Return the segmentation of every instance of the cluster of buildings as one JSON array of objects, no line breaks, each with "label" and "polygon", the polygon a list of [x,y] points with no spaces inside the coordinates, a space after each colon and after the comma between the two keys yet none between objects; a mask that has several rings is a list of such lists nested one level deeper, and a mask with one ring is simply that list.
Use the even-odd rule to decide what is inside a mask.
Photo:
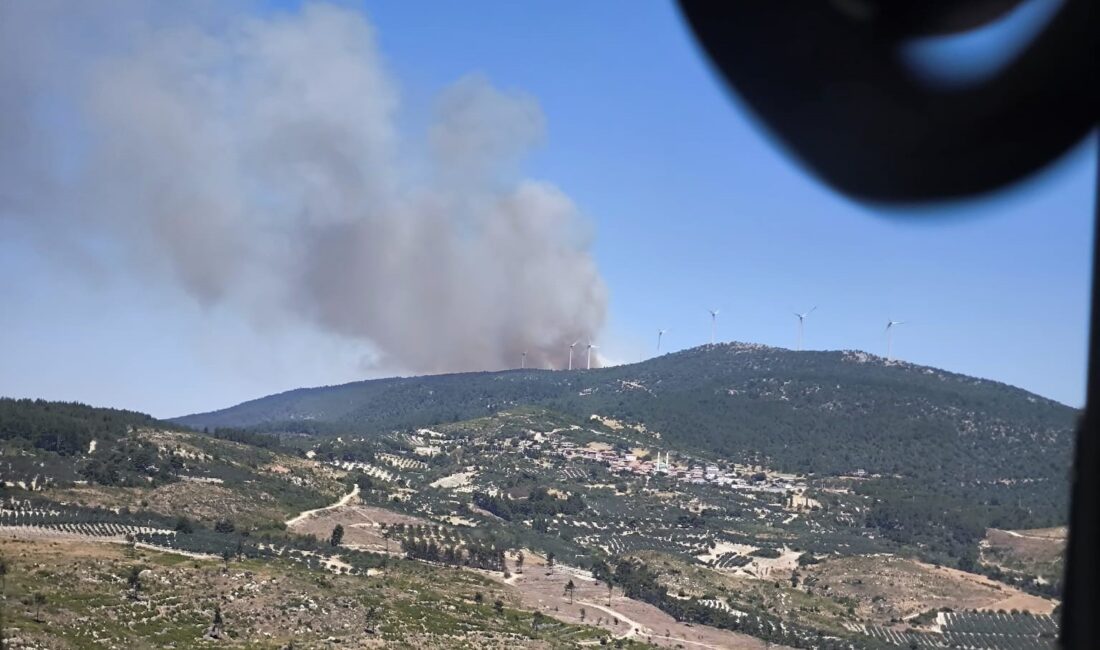
[{"label": "cluster of buildings", "polygon": [[630,451],[617,450],[600,445],[581,447],[570,441],[564,440],[554,445],[555,450],[567,460],[580,459],[606,463],[613,473],[627,472],[642,477],[665,476],[695,485],[710,484],[750,491],[782,493],[802,487],[794,478],[770,475],[741,466],[722,467],[717,464],[697,462],[689,459],[674,464],[671,459],[671,452],[657,452],[655,458],[650,454],[640,455]]}]

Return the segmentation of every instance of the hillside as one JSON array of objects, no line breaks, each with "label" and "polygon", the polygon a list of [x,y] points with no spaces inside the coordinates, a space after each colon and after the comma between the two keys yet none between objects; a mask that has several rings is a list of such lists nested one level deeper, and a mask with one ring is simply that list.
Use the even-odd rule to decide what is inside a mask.
[{"label": "hillside", "polygon": [[287,558],[238,558],[225,562],[213,557],[190,558],[154,550],[75,539],[22,540],[0,535],[0,555],[9,559],[11,570],[6,580],[5,648],[229,648],[279,650],[297,648],[322,650],[335,647],[500,648],[566,648],[597,644],[608,632],[549,620],[536,628],[531,613],[518,608],[520,599],[489,579],[470,572],[454,573],[439,581],[436,569],[409,562],[390,561],[384,579],[361,572],[333,572],[306,566]]},{"label": "hillside", "polygon": [[1069,460],[1076,410],[1007,385],[850,351],[800,352],[755,345],[728,344],[695,348],[635,364],[588,371],[505,371],[363,381],[339,386],[293,390],[218,411],[178,418],[179,423],[198,428],[238,427],[254,430],[369,434],[454,422],[522,406],[540,406],[579,418],[597,414],[644,425],[671,444],[728,457],[766,461],[783,470],[839,475],[858,471],[915,478],[931,470],[941,479],[988,482],[1031,483],[1064,476]]},{"label": "hillside", "polygon": [[[863,357],[842,358],[828,374],[823,359],[740,345],[658,359],[659,364],[587,373],[513,373],[373,382],[372,390],[404,390],[420,381],[435,404],[455,404],[454,394],[488,387],[587,383],[533,405],[487,408],[477,417],[417,428],[355,428],[337,419],[323,435],[274,435],[238,429],[189,430],[134,414],[44,402],[8,401],[0,412],[5,487],[0,487],[0,560],[7,561],[10,595],[4,615],[27,647],[37,647],[59,621],[81,621],[56,647],[183,644],[240,647],[326,647],[330,638],[347,645],[454,647],[456,638],[474,638],[471,647],[580,647],[594,643],[807,648],[947,647],[960,641],[994,649],[1049,646],[1062,570],[1057,548],[1031,551],[1034,528],[1063,521],[1065,473],[1024,480],[986,480],[1018,470],[1003,453],[974,459],[966,481],[940,481],[936,462],[965,477],[964,465],[936,447],[901,463],[912,474],[813,473],[782,470],[781,455],[747,445],[772,443],[728,415],[784,404],[788,419],[831,432],[830,461],[869,445],[843,428],[859,418],[838,397],[848,386],[866,412],[885,408],[867,397],[909,406],[899,412],[935,423],[934,432],[946,438],[952,419],[926,404],[964,403],[981,427],[954,433],[990,450],[1010,439],[1040,461],[1058,449],[1035,433],[1058,407],[1011,388]],[[733,431],[743,441],[715,449],[669,414],[694,410],[700,426]],[[95,429],[87,448],[49,449],[50,428],[36,424],[59,411],[69,415],[52,426],[54,434]],[[815,362],[770,384],[765,373],[791,360]],[[415,409],[414,401],[395,392],[383,410]],[[881,412],[885,429],[913,426]],[[815,396],[829,391],[842,407],[824,407]],[[705,400],[678,386],[707,386]],[[996,415],[1016,428],[990,428]],[[220,610],[224,635],[211,623]],[[1009,420],[1012,408],[1034,409]]]},{"label": "hillside", "polygon": [[0,399],[0,488],[15,488],[68,503],[116,508],[144,508],[167,517],[186,517],[210,523],[228,517],[250,524],[280,520],[286,514],[325,503],[343,489],[330,470],[321,470],[280,449],[275,439],[235,434],[237,441],[191,432],[141,413],[42,400]]},{"label": "hillside", "polygon": [[[639,647],[641,634],[663,634],[670,642],[705,637],[717,647],[763,648],[763,642],[735,631],[680,623],[657,607],[617,594],[613,609],[601,605],[605,591],[593,582],[560,604],[548,605],[509,575],[504,553],[517,573],[525,550],[533,568],[542,561],[531,548],[564,546],[543,534],[525,538],[522,527],[453,516],[470,508],[450,503],[451,490],[441,493],[421,482],[428,466],[398,442],[365,448],[361,439],[335,453],[340,438],[294,438],[305,446],[284,446],[275,438],[238,432],[197,433],[135,413],[44,401],[4,400],[1,414],[3,480],[0,490],[0,562],[6,577],[0,600],[5,648],[215,647],[326,648],[336,644],[360,647],[583,647],[615,641],[615,647]],[[419,553],[412,542],[434,536],[448,543],[450,569],[442,566],[434,540]],[[61,450],[37,443],[53,435],[65,438],[81,433],[93,437]],[[463,423],[464,431],[489,430],[508,418],[494,416],[490,421]],[[348,536],[339,542],[334,521],[345,521]],[[452,466],[434,462],[431,482]],[[561,592],[568,574],[547,575]],[[372,458],[379,466],[333,458]],[[387,533],[386,522],[403,526],[399,534]],[[569,543],[570,557],[579,559],[581,547]]]}]

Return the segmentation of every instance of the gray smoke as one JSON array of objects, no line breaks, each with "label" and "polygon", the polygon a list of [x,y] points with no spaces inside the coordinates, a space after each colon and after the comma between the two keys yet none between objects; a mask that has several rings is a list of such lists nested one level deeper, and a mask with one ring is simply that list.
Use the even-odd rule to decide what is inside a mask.
[{"label": "gray smoke", "polygon": [[229,14],[223,4],[191,5],[186,14],[174,3],[60,3],[35,1],[0,3],[0,219],[18,220],[42,245],[61,257],[129,265],[149,281],[174,283],[206,306],[231,307],[257,324],[301,319],[334,336],[371,343],[382,368],[429,372],[515,367],[523,349],[531,365],[563,367],[569,342],[594,336],[605,320],[606,291],[591,255],[586,224],[569,197],[551,184],[520,177],[519,162],[544,136],[544,117],[533,98],[495,88],[483,77],[467,76],[440,92],[429,127],[405,130],[399,92],[379,53],[375,32],[360,12],[314,3],[293,14]]}]

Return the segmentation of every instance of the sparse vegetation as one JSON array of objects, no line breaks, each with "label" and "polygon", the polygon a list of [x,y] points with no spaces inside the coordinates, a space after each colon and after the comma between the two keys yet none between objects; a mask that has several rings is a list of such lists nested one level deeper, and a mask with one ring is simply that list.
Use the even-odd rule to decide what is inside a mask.
[{"label": "sparse vegetation", "polygon": [[[658,389],[646,366],[580,375],[497,375],[503,389],[475,376],[460,390],[444,378],[431,378],[433,397],[445,404],[475,385],[502,399],[469,421],[454,417],[417,429],[423,411],[405,411],[401,427],[372,429],[418,380],[388,382],[389,400],[352,432],[338,419],[315,424],[323,435],[210,427],[214,434],[170,430],[170,425],[131,426],[70,457],[79,471],[109,472],[95,485],[75,485],[76,474],[48,476],[45,491],[29,489],[58,453],[14,435],[6,440],[44,464],[21,460],[10,467],[27,484],[1,492],[0,526],[30,538],[92,544],[119,540],[125,563],[111,569],[113,589],[94,596],[151,608],[164,601],[160,572],[172,556],[201,572],[172,577],[207,584],[213,591],[196,595],[178,644],[203,637],[229,644],[294,630],[323,638],[312,606],[280,587],[271,592],[282,609],[264,624],[252,624],[213,587],[236,579],[260,586],[258,574],[294,584],[349,629],[382,641],[427,634],[515,635],[515,639],[559,639],[565,620],[580,625],[569,637],[608,641],[611,635],[643,635],[622,608],[645,607],[676,635],[680,625],[705,626],[708,634],[742,634],[793,647],[878,647],[889,642],[922,643],[929,637],[893,634],[905,624],[929,635],[942,611],[1012,601],[1006,610],[1050,611],[1049,601],[1022,593],[1057,594],[1057,560],[986,528],[1058,520],[1053,478],[1062,438],[1057,420],[1069,412],[995,385],[898,366],[855,364],[840,356],[794,357],[772,349],[719,346],[711,353],[692,351],[662,358]],[[857,419],[895,406],[903,393],[911,419],[898,426],[871,417],[894,436],[935,441],[966,412],[968,453],[984,453],[994,444],[1035,451],[1043,462],[1028,469],[996,454],[988,467],[965,469],[952,460],[946,472],[965,479],[939,485],[920,481],[926,459],[896,457],[889,466],[862,422],[841,435]],[[19,580],[30,623],[81,609],[36,573]],[[750,435],[745,427],[743,398],[783,414]],[[929,603],[901,598],[933,584],[949,595]],[[551,584],[552,607],[531,599],[524,585]],[[860,575],[877,558],[895,558],[899,565]],[[150,632],[130,631],[117,638],[166,641]],[[715,437],[720,426],[740,445],[734,452]],[[970,571],[964,579],[920,560]],[[793,377],[781,386],[770,379],[778,372]],[[798,458],[809,451],[817,455],[809,466]],[[427,611],[446,620],[426,625]],[[844,583],[837,570],[863,583]],[[50,600],[35,604],[36,591]]]}]

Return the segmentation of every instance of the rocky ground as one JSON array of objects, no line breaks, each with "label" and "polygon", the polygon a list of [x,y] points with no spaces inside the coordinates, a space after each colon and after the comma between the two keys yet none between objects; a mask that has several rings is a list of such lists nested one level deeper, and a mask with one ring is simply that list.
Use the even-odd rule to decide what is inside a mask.
[{"label": "rocky ground", "polygon": [[[293,640],[295,648],[326,648],[330,641],[341,647],[381,647],[400,640],[402,646],[430,648],[468,647],[533,648],[570,646],[599,636],[595,629],[554,624],[534,630],[530,613],[515,608],[522,602],[514,590],[468,571],[449,570],[444,581],[436,569],[398,560],[380,574],[369,577],[316,572],[283,560],[228,562],[198,559],[84,540],[21,540],[0,538],[0,552],[9,567],[4,587],[3,612],[7,648],[120,648],[175,647],[285,648]],[[138,576],[136,589],[128,577],[135,569]],[[215,626],[215,611],[220,612],[222,624]]]}]

